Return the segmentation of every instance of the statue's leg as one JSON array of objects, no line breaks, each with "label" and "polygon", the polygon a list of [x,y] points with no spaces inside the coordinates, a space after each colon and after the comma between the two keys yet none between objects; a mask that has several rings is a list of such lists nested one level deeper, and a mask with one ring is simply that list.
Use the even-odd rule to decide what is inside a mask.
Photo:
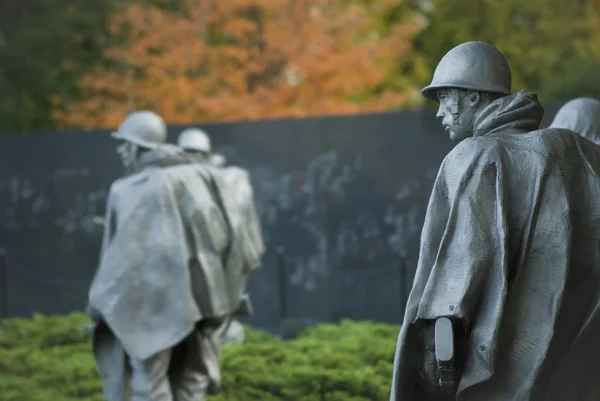
[{"label": "statue's leg", "polygon": [[210,381],[207,375],[195,369],[184,368],[172,382],[172,386],[174,395],[174,401],[205,401]]},{"label": "statue's leg", "polygon": [[199,332],[199,343],[200,352],[198,353],[201,370],[205,372],[209,379],[208,394],[215,394],[220,390],[221,384],[220,356],[221,346],[221,338],[217,329],[220,325],[215,325]]},{"label": "statue's leg", "polygon": [[227,335],[231,325],[233,322],[233,318],[229,315],[223,322],[216,330],[218,336],[222,345],[226,343],[227,341]]},{"label": "statue's leg", "polygon": [[130,358],[129,363],[131,368],[130,389],[131,401],[173,401],[173,397],[169,380],[168,372],[171,359],[171,349],[161,352],[145,360],[141,360]]},{"label": "statue's leg", "polygon": [[174,396],[174,401],[200,401],[205,399],[206,395],[218,392],[221,384],[221,376],[219,360],[220,356],[220,332],[218,328],[222,325],[222,320],[204,321],[197,330],[174,350],[174,360],[172,366],[171,380]]}]

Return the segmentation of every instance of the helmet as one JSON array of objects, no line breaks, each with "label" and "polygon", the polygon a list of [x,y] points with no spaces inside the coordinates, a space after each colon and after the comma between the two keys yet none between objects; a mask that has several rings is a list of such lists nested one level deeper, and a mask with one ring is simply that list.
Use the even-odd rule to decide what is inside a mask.
[{"label": "helmet", "polygon": [[466,42],[451,49],[441,60],[435,70],[431,84],[422,89],[423,96],[431,100],[438,101],[436,94],[438,89],[447,88],[454,88],[467,89],[509,95],[511,91],[511,73],[510,68],[503,54],[494,46],[481,42]]},{"label": "helmet", "polygon": [[162,118],[154,112],[148,111],[136,111],[128,115],[116,131],[111,134],[113,138],[130,142],[142,147],[152,149],[166,142],[167,136],[167,128]]},{"label": "helmet", "polygon": [[597,144],[600,144],[600,101],[590,98],[578,98],[565,103],[557,113],[553,121],[550,125],[550,128],[561,128],[570,130],[588,139]]},{"label": "helmet", "polygon": [[202,130],[197,128],[187,128],[181,132],[178,138],[178,146],[186,150],[199,151],[207,153],[211,153],[211,143],[210,139],[206,133]]}]

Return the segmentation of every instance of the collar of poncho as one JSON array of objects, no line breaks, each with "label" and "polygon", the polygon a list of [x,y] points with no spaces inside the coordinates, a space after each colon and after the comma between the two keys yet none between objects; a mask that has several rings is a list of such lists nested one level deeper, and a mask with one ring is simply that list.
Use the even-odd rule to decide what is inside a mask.
[{"label": "collar of poncho", "polygon": [[191,163],[192,161],[191,157],[181,149],[175,146],[168,144],[164,144],[141,155],[137,163],[137,171],[152,167],[167,167]]},{"label": "collar of poncho", "polygon": [[503,131],[520,132],[529,132],[539,129],[540,124],[544,114],[544,110],[539,102],[536,94],[531,92],[521,91],[520,92],[499,98],[487,106],[476,119],[475,124],[474,136],[486,135]]}]

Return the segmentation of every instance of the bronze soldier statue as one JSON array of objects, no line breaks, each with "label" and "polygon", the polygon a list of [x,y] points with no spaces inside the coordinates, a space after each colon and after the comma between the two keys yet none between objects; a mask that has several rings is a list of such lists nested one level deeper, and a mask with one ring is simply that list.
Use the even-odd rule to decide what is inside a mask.
[{"label": "bronze soldier statue", "polygon": [[198,128],[187,128],[181,132],[178,138],[178,146],[188,153],[197,163],[209,163],[222,168],[226,162],[226,160],[224,156],[220,154],[216,154],[212,152],[212,146],[210,138],[204,131]]},{"label": "bronze soldier statue", "polygon": [[[193,159],[195,163],[204,164],[211,164],[217,167],[222,167],[221,172],[225,179],[231,178],[231,185],[238,188],[240,192],[252,191],[249,174],[246,170],[236,167],[231,166],[225,167],[226,158],[220,154],[213,152],[210,138],[206,132],[198,128],[185,128],[178,136],[177,145],[181,148]],[[242,323],[230,316],[219,329],[219,333],[222,344],[231,343],[243,343],[245,339],[245,330]],[[260,222],[252,216],[257,216],[257,212],[253,209],[248,211],[248,219],[254,220],[250,227],[256,227],[256,232],[252,236],[260,236]],[[252,307],[249,298],[246,298],[246,308],[239,311],[244,315],[248,315],[253,313]]]},{"label": "bronze soldier statue", "polygon": [[560,129],[538,129],[544,112],[535,94],[522,91],[511,95],[511,71],[503,54],[493,46],[480,42],[466,42],[450,50],[437,66],[431,84],[421,91],[426,98],[439,102],[438,116],[456,146],[444,159],[433,187],[422,231],[418,267],[397,344],[390,400],[531,401],[585,401],[600,400],[600,286],[600,177],[600,148],[571,131]]},{"label": "bronze soldier statue", "polygon": [[250,214],[254,206],[252,192],[238,193],[216,167],[195,163],[179,147],[165,144],[167,133],[163,120],[154,112],[142,111],[130,114],[113,135],[119,142],[118,151],[128,174],[113,183],[108,197],[101,260],[89,292],[88,312],[94,321],[93,334],[94,355],[103,379],[105,396],[108,401],[180,401],[203,400],[207,394],[218,392],[221,378],[219,364],[220,343],[218,331],[225,321],[242,309],[248,309],[245,300],[245,283],[250,272],[258,266],[264,250],[256,217]]}]

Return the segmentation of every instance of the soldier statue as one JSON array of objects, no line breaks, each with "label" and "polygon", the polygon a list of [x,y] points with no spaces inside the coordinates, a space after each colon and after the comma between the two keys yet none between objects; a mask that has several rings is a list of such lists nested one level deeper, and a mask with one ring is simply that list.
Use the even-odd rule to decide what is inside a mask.
[{"label": "soldier statue", "polygon": [[253,195],[249,189],[240,194],[214,166],[197,164],[177,146],[166,144],[167,130],[162,118],[153,112],[139,111],[128,115],[113,136],[119,142],[118,151],[126,171],[126,176],[115,181],[110,188],[105,219],[105,228],[100,263],[89,292],[88,313],[94,322],[92,332],[94,355],[104,383],[105,398],[109,401],[198,401],[219,390],[221,379],[219,363],[220,346],[219,329],[233,315],[247,309],[245,286],[249,273],[258,266],[264,250],[254,210]]},{"label": "soldier statue", "polygon": [[[249,175],[247,171],[236,167],[225,167],[226,159],[221,154],[213,153],[211,141],[206,132],[198,128],[186,128],[180,134],[178,138],[177,145],[181,148],[193,158],[196,163],[204,164],[209,163],[215,166],[225,168],[222,171],[223,177],[232,177],[232,185],[238,185],[241,192],[250,188]],[[222,344],[231,343],[243,343],[245,339],[245,332],[243,324],[232,317],[227,319],[219,331]],[[253,313],[250,308],[242,311],[245,315]],[[256,212],[253,210],[249,212],[249,216],[255,216]],[[252,307],[248,299],[247,307]],[[260,235],[260,229],[259,231],[252,235]],[[259,227],[259,222],[256,222],[255,227]]]},{"label": "soldier statue", "polygon": [[431,84],[421,91],[426,98],[439,102],[437,116],[456,145],[443,161],[433,187],[422,232],[418,265],[396,349],[390,400],[531,401],[600,401],[600,280],[600,165],[600,148],[571,131],[562,129],[538,129],[544,112],[535,94],[523,91],[511,94],[511,71],[503,54],[496,47],[480,42],[466,42],[450,50],[437,65]]},{"label": "soldier statue", "polygon": [[202,130],[198,128],[187,128],[181,132],[178,138],[178,146],[188,153],[197,163],[211,163],[216,166],[222,167],[226,162],[225,157],[220,154],[216,154],[212,152],[212,147],[210,137]]}]

